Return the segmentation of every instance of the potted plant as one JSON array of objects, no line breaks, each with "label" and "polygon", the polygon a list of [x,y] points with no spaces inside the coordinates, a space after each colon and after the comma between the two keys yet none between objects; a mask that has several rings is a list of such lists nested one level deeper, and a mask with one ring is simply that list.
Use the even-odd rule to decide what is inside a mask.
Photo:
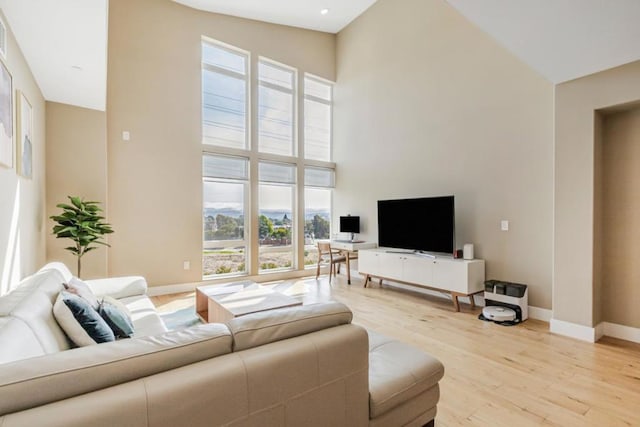
[{"label": "potted plant", "polygon": [[98,248],[95,244],[111,246],[102,240],[103,236],[113,232],[111,225],[103,221],[105,218],[100,215],[102,209],[98,206],[100,202],[90,201],[85,201],[79,197],[67,196],[72,204],[59,204],[56,206],[64,211],[60,214],[49,217],[57,223],[53,228],[53,233],[58,238],[70,238],[76,245],[64,248],[77,256],[77,274],[79,278],[81,274],[81,258],[88,252]]}]

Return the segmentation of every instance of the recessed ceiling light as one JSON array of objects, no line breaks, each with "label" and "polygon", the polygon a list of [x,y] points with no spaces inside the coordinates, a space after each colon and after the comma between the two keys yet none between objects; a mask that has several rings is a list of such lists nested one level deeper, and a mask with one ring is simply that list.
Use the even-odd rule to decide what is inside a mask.
[{"label": "recessed ceiling light", "polygon": [[327,8],[322,9],[320,12],[322,15],[325,15],[329,13],[329,9]]},{"label": "recessed ceiling light", "polygon": [[71,65],[71,68],[77,71],[82,71],[83,69],[82,67],[77,65],[73,65],[72,67]]}]

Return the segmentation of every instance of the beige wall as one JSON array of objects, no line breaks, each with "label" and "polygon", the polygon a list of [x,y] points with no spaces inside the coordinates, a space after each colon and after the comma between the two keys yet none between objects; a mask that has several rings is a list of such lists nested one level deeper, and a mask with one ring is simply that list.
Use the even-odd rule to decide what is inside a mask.
[{"label": "beige wall", "polygon": [[[63,261],[76,275],[76,256],[63,249],[71,244],[68,239],[57,239],[50,232],[54,224],[48,217],[62,211],[55,205],[68,202],[67,195],[79,196],[87,200],[100,201],[106,212],[107,196],[107,156],[106,133],[106,113],[104,112],[51,102],[46,102],[46,123],[47,145],[46,154],[47,176],[47,261]],[[100,248],[85,255],[82,260],[82,278],[89,279],[107,276],[107,248]]]},{"label": "beige wall", "polygon": [[640,329],[640,264],[637,260],[640,255],[640,109],[636,108],[630,111],[605,116],[603,132],[604,149],[603,154],[603,196],[602,245],[603,263],[602,280],[603,284],[602,307],[602,321],[633,327]]},{"label": "beige wall", "polygon": [[635,102],[640,99],[640,61],[639,61],[555,86],[555,154],[554,261],[553,314],[556,319],[592,327],[598,325],[598,301],[594,301],[594,271],[594,260],[595,210],[596,204],[594,183],[595,179],[595,111]]},{"label": "beige wall", "polygon": [[601,304],[603,283],[602,285],[603,254],[606,253],[603,249],[603,245],[599,243],[603,241],[605,230],[603,226],[603,213],[604,205],[603,198],[605,194],[606,187],[603,182],[604,164],[603,158],[604,154],[603,115],[595,111],[594,116],[594,221],[593,246],[594,250],[593,263],[593,290],[592,294],[594,303],[592,309],[593,320],[596,325],[602,321],[602,313]]},{"label": "beige wall", "polygon": [[[364,239],[377,241],[377,200],[384,199],[454,194],[456,198],[456,238],[458,248],[468,242],[474,243],[476,256],[485,259],[487,277],[525,283],[530,286],[530,305],[551,309],[553,154],[553,85],[517,59],[443,1],[401,0],[380,0],[338,35],[335,116],[335,159],[338,165],[334,207],[335,217],[349,213],[362,216]],[[501,219],[510,220],[510,232],[499,231]]]},{"label": "beige wall", "polygon": [[[0,294],[6,293],[20,279],[41,267],[45,259],[45,164],[45,103],[41,92],[9,28],[7,58],[4,62],[12,76],[13,82],[14,151],[15,152],[16,127],[18,123],[16,119],[16,90],[23,92],[33,108],[33,179],[26,179],[17,175],[15,154],[13,168],[0,167]],[[0,13],[5,24],[9,27],[9,23],[4,16]]]},{"label": "beige wall", "polygon": [[[188,8],[168,0],[110,0],[107,109],[109,219],[115,230],[110,242],[108,269],[110,275],[137,274],[145,275],[151,285],[159,285],[200,281],[202,257],[201,104],[201,36],[205,35],[251,52],[254,60],[261,55],[298,68],[300,74],[308,72],[333,80],[335,76],[335,36],[328,34],[203,12]],[[125,130],[131,133],[131,142],[122,142],[121,135]],[[183,271],[183,261],[191,261],[191,270]]]}]

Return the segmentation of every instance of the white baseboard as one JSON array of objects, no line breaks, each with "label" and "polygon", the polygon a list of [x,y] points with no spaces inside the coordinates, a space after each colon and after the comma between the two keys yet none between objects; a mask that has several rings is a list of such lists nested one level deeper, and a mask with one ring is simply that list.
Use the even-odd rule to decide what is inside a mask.
[{"label": "white baseboard", "polygon": [[555,319],[551,319],[550,324],[550,332],[590,342],[595,342],[604,336],[616,338],[636,343],[640,343],[640,328],[631,327],[607,322],[601,322],[594,328]]},{"label": "white baseboard", "polygon": [[200,283],[187,283],[185,284],[168,285],[156,286],[152,286],[148,288],[147,295],[151,296],[155,296],[173,294],[179,293],[190,292],[195,291],[196,286],[200,286]]},{"label": "white baseboard", "polygon": [[640,343],[640,328],[636,328],[607,322],[603,322],[597,326],[602,326],[603,331],[603,335],[637,343]]},{"label": "white baseboard", "polygon": [[529,306],[528,309],[529,318],[547,322],[550,322],[553,314],[552,310],[542,308],[533,306]]},{"label": "white baseboard", "polygon": [[596,328],[586,326],[552,318],[550,320],[550,332],[593,343],[597,341]]}]

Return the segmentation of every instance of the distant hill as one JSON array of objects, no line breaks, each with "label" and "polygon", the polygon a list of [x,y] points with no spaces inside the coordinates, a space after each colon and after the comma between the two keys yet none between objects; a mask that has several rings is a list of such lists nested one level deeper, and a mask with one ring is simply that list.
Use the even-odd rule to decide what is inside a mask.
[{"label": "distant hill", "polygon": [[[204,217],[211,216],[215,217],[219,214],[231,217],[236,218],[242,215],[242,211],[236,209],[228,208],[217,209],[209,208],[205,208],[203,213]],[[291,211],[277,210],[262,210],[260,213],[273,220],[280,220],[284,217],[285,213],[290,220],[292,216]],[[326,210],[313,209],[305,212],[305,220],[310,220],[317,214],[326,219],[330,219],[330,213]]]}]

